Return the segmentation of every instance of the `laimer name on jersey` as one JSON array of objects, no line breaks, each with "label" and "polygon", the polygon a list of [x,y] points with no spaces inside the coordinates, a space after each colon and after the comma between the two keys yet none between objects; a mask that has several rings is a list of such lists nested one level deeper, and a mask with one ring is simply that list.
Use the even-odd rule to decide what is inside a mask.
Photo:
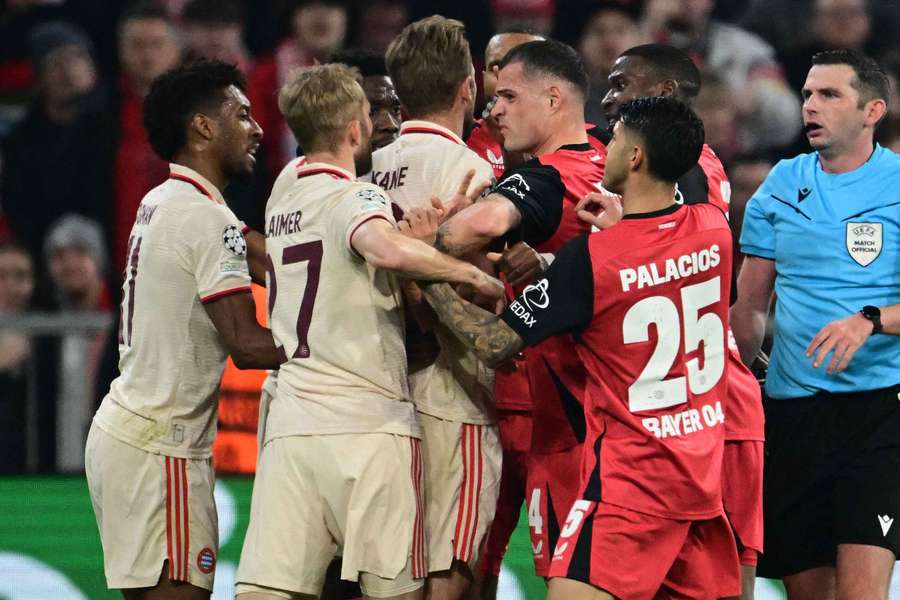
[{"label": "laimer name on jersey", "polygon": [[266,237],[275,237],[283,235],[289,235],[301,231],[300,223],[302,216],[302,211],[298,210],[292,212],[276,214],[270,218],[267,230]]},{"label": "laimer name on jersey", "polygon": [[713,244],[707,249],[680,256],[676,259],[670,258],[665,260],[665,273],[661,275],[656,263],[640,265],[635,269],[630,268],[619,270],[623,292],[629,292],[631,284],[637,283],[637,289],[658,285],[707,271],[719,265],[720,261],[718,244]]}]

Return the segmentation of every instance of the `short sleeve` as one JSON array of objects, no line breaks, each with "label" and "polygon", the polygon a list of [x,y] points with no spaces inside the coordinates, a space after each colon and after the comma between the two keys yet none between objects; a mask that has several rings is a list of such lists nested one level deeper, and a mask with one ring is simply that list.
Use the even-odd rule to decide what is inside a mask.
[{"label": "short sleeve", "polygon": [[332,215],[332,224],[342,232],[348,250],[354,252],[351,243],[352,236],[362,224],[372,219],[384,219],[394,225],[396,224],[390,200],[384,191],[373,185],[366,184],[356,186],[341,198]]},{"label": "short sleeve", "polygon": [[593,313],[594,289],[593,274],[588,246],[588,235],[584,234],[575,238],[563,247],[544,276],[533,284],[529,285],[506,309],[501,317],[523,340],[527,346],[532,346],[552,336],[567,333],[576,333],[583,330],[590,324]]},{"label": "short sleeve", "polygon": [[765,185],[765,184],[747,201],[740,238],[741,252],[746,255],[750,255],[768,259],[775,259],[775,232],[772,214],[764,209],[764,199],[762,195]]},{"label": "short sleeve", "polygon": [[228,208],[217,204],[210,203],[197,207],[191,207],[183,217],[177,242],[184,251],[179,253],[186,268],[193,273],[201,302],[207,302],[226,295],[250,290],[250,280],[247,259],[247,245],[238,220]]},{"label": "short sleeve", "polygon": [[512,171],[505,174],[491,191],[508,199],[515,205],[521,216],[521,223],[518,229],[507,233],[507,242],[512,243],[523,241],[532,246],[539,245],[552,237],[559,226],[562,216],[565,188],[560,174],[554,167],[542,164],[536,160],[531,160]]}]

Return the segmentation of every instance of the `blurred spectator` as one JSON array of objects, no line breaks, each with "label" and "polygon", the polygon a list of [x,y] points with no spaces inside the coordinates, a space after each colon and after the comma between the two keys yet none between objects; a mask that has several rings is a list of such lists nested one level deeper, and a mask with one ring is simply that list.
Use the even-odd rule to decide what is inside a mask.
[{"label": "blurred spectator", "polygon": [[290,23],[289,34],[272,56],[261,59],[248,84],[248,93],[252,106],[253,117],[265,131],[261,149],[270,183],[274,181],[283,166],[296,155],[297,144],[278,109],[277,92],[288,81],[297,70],[319,63],[327,62],[332,54],[343,46],[347,30],[347,12],[342,2],[335,0],[295,0],[287,17]]},{"label": "blurred spectator", "polygon": [[[0,330],[0,413],[3,417],[0,421],[0,473],[4,474],[21,472],[25,469],[26,426],[25,399],[28,393],[28,363],[32,346],[28,337],[17,332]],[[29,306],[34,288],[34,269],[31,257],[25,248],[10,242],[1,242],[0,247],[0,316],[7,316],[25,311]]]},{"label": "blurred spectator", "polygon": [[810,25],[802,41],[790,50],[783,53],[781,60],[784,65],[787,78],[792,90],[798,91],[802,88],[811,65],[812,56],[820,51],[842,49],[851,49],[866,51],[872,27],[870,12],[866,0],[814,0],[812,8],[812,13],[809,21]]},{"label": "blurred spectator", "polygon": [[892,116],[887,118],[880,124],[876,133],[876,141],[880,144],[896,153],[900,154],[900,117]]},{"label": "blurred spectator", "polygon": [[688,52],[699,66],[714,72],[726,82],[734,95],[741,123],[741,140],[745,149],[754,151],[780,147],[793,142],[801,127],[801,119],[799,95],[788,87],[771,46],[757,36],[736,26],[710,19],[715,0],[648,0],[645,6],[644,23],[645,30],[655,41],[672,44]]},{"label": "blurred spectator", "polygon": [[[38,368],[42,376],[41,381],[43,409],[48,419],[53,415],[56,437],[56,468],[67,473],[84,467],[78,451],[83,448],[91,418],[99,403],[97,381],[110,337],[108,330],[89,334],[70,334],[42,341],[38,351]],[[108,262],[99,225],[93,221],[77,215],[65,215],[54,224],[43,243],[55,299],[47,309],[74,315],[80,313],[112,313],[113,307],[104,274]]]},{"label": "blurred spectator", "polygon": [[736,107],[736,100],[731,90],[724,80],[713,73],[703,71],[701,89],[694,103],[694,109],[703,122],[706,136],[706,143],[713,148],[723,162],[727,162],[741,151],[742,145],[740,140],[739,117]]},{"label": "blurred spectator", "polygon": [[[773,167],[772,161],[765,156],[748,154],[749,155],[739,155],[732,158],[726,169],[730,180],[731,188],[731,199],[729,211],[729,218],[732,224],[732,231],[741,231],[746,204],[749,199],[758,189]],[[738,272],[743,255],[736,252],[737,262],[733,267],[734,271]]]},{"label": "blurred spectator", "polygon": [[556,8],[556,0],[490,0],[494,16],[494,23],[497,31],[503,31],[517,29],[528,29],[544,35],[549,35],[553,27]]},{"label": "blurred spectator", "polygon": [[252,59],[244,43],[243,37],[244,27],[244,13],[242,4],[237,0],[193,0],[185,5],[182,17],[186,55],[189,60],[204,58],[217,59],[230,64],[235,64],[248,77],[252,70]]},{"label": "blurred spectator", "polygon": [[127,243],[138,206],[143,196],[168,176],[168,165],[154,154],[149,144],[142,120],[143,99],[154,79],[166,71],[178,65],[181,59],[181,48],[177,33],[165,9],[155,2],[140,2],[123,15],[119,25],[119,49],[122,74],[118,85],[118,144],[115,160],[114,182],[113,269],[118,273],[124,268]]},{"label": "blurred spectator", "polygon": [[[397,139],[401,122],[401,106],[394,85],[387,72],[383,55],[364,49],[345,49],[334,54],[331,62],[339,62],[358,69],[362,77],[362,86],[370,106],[370,115],[373,127],[371,139],[372,149],[377,150],[391,143]],[[360,173],[357,178],[365,180],[365,174]]]},{"label": "blurred spectator", "polygon": [[609,88],[607,78],[614,61],[627,49],[641,44],[643,39],[638,23],[638,14],[636,10],[618,2],[608,1],[598,5],[586,20],[577,48],[587,69],[591,82],[590,94],[586,102],[585,115],[586,122],[605,127],[605,122],[601,102]]},{"label": "blurred spectator", "polygon": [[400,0],[372,0],[360,7],[358,30],[356,36],[356,46],[371,50],[383,56],[389,44],[410,21],[408,9],[406,3]]},{"label": "blurred spectator", "polygon": [[64,212],[73,212],[93,217],[110,226],[108,218],[112,195],[110,180],[115,130],[98,92],[96,68],[90,53],[91,43],[79,29],[71,25],[59,21],[46,23],[33,30],[28,48],[36,71],[36,95],[27,115],[3,141],[3,168],[2,187],[3,210],[14,233],[36,257],[41,256],[41,244],[51,221]]}]

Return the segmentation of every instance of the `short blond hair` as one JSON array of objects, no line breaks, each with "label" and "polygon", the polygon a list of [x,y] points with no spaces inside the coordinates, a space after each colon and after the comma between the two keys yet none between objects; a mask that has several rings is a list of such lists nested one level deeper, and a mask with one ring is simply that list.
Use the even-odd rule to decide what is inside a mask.
[{"label": "short blond hair", "polygon": [[278,101],[279,108],[304,152],[327,150],[333,151],[337,148],[340,132],[351,120],[362,120],[365,95],[359,83],[359,76],[356,70],[341,64],[327,64],[307,68],[300,72],[280,90]]},{"label": "short blond hair", "polygon": [[407,25],[388,47],[385,58],[388,72],[394,84],[401,103],[411,117],[417,118],[449,108],[461,83],[472,74],[472,60],[464,23],[438,15],[434,15]]}]

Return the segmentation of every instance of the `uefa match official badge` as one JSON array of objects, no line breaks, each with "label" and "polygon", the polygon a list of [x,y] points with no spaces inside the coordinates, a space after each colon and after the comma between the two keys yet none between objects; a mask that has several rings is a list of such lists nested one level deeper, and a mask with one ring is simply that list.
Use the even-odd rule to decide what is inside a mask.
[{"label": "uefa match official badge", "polygon": [[883,225],[879,223],[861,223],[847,222],[846,227],[846,246],[851,258],[861,266],[866,267],[878,258],[882,250],[883,244]]},{"label": "uefa match official badge", "polygon": [[207,574],[211,573],[215,569],[216,559],[215,554],[211,548],[207,547],[200,551],[197,557],[197,567],[202,573]]}]

